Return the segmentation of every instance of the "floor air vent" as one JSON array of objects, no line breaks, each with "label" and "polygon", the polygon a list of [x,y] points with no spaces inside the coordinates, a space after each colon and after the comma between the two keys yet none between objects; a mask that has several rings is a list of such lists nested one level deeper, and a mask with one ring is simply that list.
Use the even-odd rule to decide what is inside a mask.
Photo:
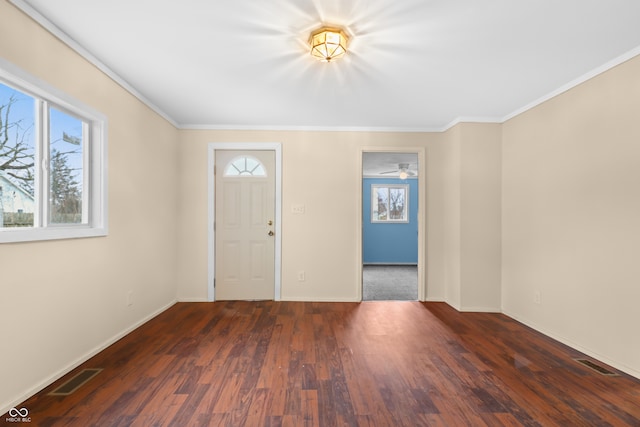
[{"label": "floor air vent", "polygon": [[618,374],[607,369],[587,359],[574,359],[574,360],[603,375],[608,376],[618,376]]},{"label": "floor air vent", "polygon": [[60,396],[65,396],[71,394],[77,390],[103,370],[101,369],[84,369],[72,378],[53,391],[49,393],[49,395]]}]

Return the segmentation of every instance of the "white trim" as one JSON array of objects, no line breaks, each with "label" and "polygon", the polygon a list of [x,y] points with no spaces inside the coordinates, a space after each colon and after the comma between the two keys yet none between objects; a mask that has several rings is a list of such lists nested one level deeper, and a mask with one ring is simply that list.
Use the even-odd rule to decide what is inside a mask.
[{"label": "white trim", "polygon": [[11,408],[31,397],[74,369],[133,331],[173,306],[177,302],[174,300],[162,307],[120,332],[105,341],[67,365],[22,393],[21,395],[17,396],[11,401],[0,404],[0,413],[5,413]]},{"label": "white trim", "polygon": [[438,127],[369,127],[347,126],[302,126],[280,125],[275,126],[263,125],[240,125],[180,124],[152,102],[75,40],[32,7],[24,0],[7,0],[17,7],[52,34],[112,79],[130,93],[178,129],[191,130],[245,130],[276,131],[324,131],[367,132],[388,132],[431,133],[444,132],[460,123],[493,123],[500,124],[537,106],[556,96],[561,94],[598,75],[603,73],[640,54],[640,46],[633,49],[599,66],[553,91],[507,114],[501,118],[495,117],[470,117],[458,116],[445,125]]},{"label": "white trim", "polygon": [[215,230],[214,226],[215,216],[215,180],[214,176],[215,162],[215,145],[210,143],[207,149],[208,168],[207,169],[207,201],[208,209],[207,232],[208,251],[207,260],[207,301],[215,301],[215,288],[214,284],[215,278]]},{"label": "white trim", "polygon": [[200,124],[182,124],[177,127],[183,130],[224,130],[231,131],[235,130],[254,131],[311,131],[334,132],[384,132],[407,133],[431,133],[444,131],[447,128],[439,127],[377,127],[355,126],[309,126],[287,125],[222,125]]},{"label": "white trim", "polygon": [[411,133],[438,133],[445,132],[461,123],[483,123],[502,124],[511,119],[597,76],[635,57],[640,55],[640,46],[639,46],[591,70],[575,79],[570,81],[559,88],[501,117],[491,116],[484,117],[464,116],[458,116],[444,126],[416,127],[369,127],[347,126],[294,126],[280,125],[274,126],[262,125],[224,125],[186,124],[178,125],[178,129],[193,130],[238,130],[291,131],[316,131],[339,132],[388,132]]},{"label": "white trim", "polygon": [[536,100],[508,114],[501,119],[498,123],[503,123],[527,111],[532,109],[545,102],[563,93],[568,91],[589,80],[639,55],[640,55],[640,46],[639,46],[613,59],[590,71]]},{"label": "white trim", "polygon": [[179,127],[178,123],[138,91],[119,75],[112,70],[74,39],[23,0],[10,0],[8,1],[18,8],[57,38],[113,80],[131,94],[138,99],[155,112],[177,128]]},{"label": "white trim", "polygon": [[451,121],[447,125],[440,129],[440,132],[445,132],[459,124],[464,123],[486,123],[493,124],[502,123],[503,119],[496,117],[468,117],[460,116]]},{"label": "white trim", "polygon": [[[370,195],[369,218],[369,222],[373,224],[406,224],[410,222],[410,204],[413,203],[410,199],[410,185],[403,183],[394,184],[380,183],[372,183],[370,186]],[[403,189],[404,193],[405,205],[403,211],[403,218],[398,220],[396,219],[389,219],[383,220],[374,218],[374,189],[379,189],[382,188],[386,188],[389,198],[388,203],[391,204],[391,198],[390,193],[392,188],[397,189]],[[388,206],[389,210],[390,206]]]},{"label": "white trim", "polygon": [[208,302],[210,301],[206,298],[190,297],[186,297],[184,298],[178,297],[177,302],[188,303],[195,303]]},{"label": "white trim", "polygon": [[215,178],[214,171],[216,150],[254,150],[275,151],[275,230],[274,283],[274,301],[281,301],[281,288],[282,220],[282,148],[281,143],[208,143],[208,162],[208,259],[207,301],[215,301],[214,281],[215,277],[215,232],[214,228],[215,214]]},{"label": "white trim", "polygon": [[357,197],[355,199],[357,206],[355,210],[357,214],[355,230],[355,238],[357,243],[357,251],[356,255],[358,264],[357,272],[358,296],[358,300],[362,302],[362,268],[364,264],[363,259],[363,197],[363,164],[362,159],[365,152],[409,153],[416,154],[418,158],[418,259],[417,267],[418,272],[418,301],[426,301],[428,283],[426,281],[426,231],[427,227],[426,218],[427,195],[426,168],[426,149],[423,147],[362,147],[358,152],[358,157],[356,163],[361,177],[358,181]]},{"label": "white trim", "polygon": [[640,371],[639,371],[624,364],[613,360],[603,355],[582,346],[576,343],[571,340],[557,334],[553,333],[546,329],[541,327],[534,322],[529,321],[519,316],[513,314],[506,310],[502,310],[502,314],[503,314],[531,328],[544,335],[598,360],[603,362],[612,367],[628,374],[640,380]]},{"label": "white trim", "polygon": [[461,306],[459,310],[457,310],[461,312],[480,313],[502,313],[502,311],[500,307],[473,307]]},{"label": "white trim", "polygon": [[[36,150],[35,168],[42,168],[36,175],[35,189],[36,195],[36,209],[34,213],[34,222],[39,227],[29,228],[4,229],[0,230],[0,243],[19,242],[105,236],[108,232],[108,192],[107,161],[108,121],[105,115],[0,57],[0,82],[5,82],[35,98],[38,110],[35,116],[37,134],[36,139],[40,150]],[[91,183],[86,189],[89,193],[89,223],[83,225],[49,226],[46,211],[48,204],[43,202],[44,188],[48,186],[48,175],[42,170],[48,163],[48,153],[42,151],[42,141],[47,138],[48,125],[43,109],[49,105],[66,111],[87,122],[91,135],[90,146],[82,151],[91,158],[86,179]]]}]

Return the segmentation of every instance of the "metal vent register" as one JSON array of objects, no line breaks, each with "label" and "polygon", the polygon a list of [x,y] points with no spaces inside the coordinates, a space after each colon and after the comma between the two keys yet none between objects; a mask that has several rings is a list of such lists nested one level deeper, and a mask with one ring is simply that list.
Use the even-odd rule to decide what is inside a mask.
[{"label": "metal vent register", "polygon": [[103,370],[101,369],[84,369],[76,375],[60,386],[51,392],[50,391],[49,395],[60,396],[65,396],[71,394],[77,390]]},{"label": "metal vent register", "polygon": [[577,362],[603,375],[608,376],[617,376],[620,375],[616,373],[609,370],[602,366],[587,359],[573,359]]}]

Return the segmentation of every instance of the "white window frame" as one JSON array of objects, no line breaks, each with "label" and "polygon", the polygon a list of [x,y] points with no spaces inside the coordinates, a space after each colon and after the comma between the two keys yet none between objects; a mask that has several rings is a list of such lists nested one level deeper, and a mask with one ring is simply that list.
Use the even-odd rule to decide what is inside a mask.
[{"label": "white window frame", "polygon": [[42,187],[49,179],[41,179],[48,174],[48,154],[42,150],[49,145],[43,140],[47,137],[46,124],[42,122],[43,113],[36,114],[36,169],[36,211],[34,215],[34,226],[21,228],[0,228],[0,243],[6,243],[105,236],[108,234],[107,201],[107,120],[106,116],[35,77],[0,57],[0,81],[35,98],[41,110],[50,106],[73,115],[87,123],[87,133],[89,137],[83,148],[85,158],[83,166],[85,177],[83,191],[87,191],[87,212],[82,214],[87,216],[83,224],[48,224],[46,212],[48,208],[48,189]]},{"label": "white window frame", "polygon": [[[386,224],[395,223],[407,223],[410,221],[409,214],[410,214],[409,207],[409,184],[371,184],[371,223],[378,223]],[[390,189],[400,189],[404,190],[404,199],[405,203],[403,211],[403,218],[399,219],[380,219],[376,218],[375,214],[377,207],[377,188],[386,188],[390,196]]]}]

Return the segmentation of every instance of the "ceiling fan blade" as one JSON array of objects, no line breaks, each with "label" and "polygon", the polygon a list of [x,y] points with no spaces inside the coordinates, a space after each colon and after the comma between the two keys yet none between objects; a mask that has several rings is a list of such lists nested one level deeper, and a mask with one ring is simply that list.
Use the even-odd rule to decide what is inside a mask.
[{"label": "ceiling fan blade", "polygon": [[398,170],[394,170],[392,171],[380,172],[380,174],[387,174],[394,173],[398,172]]}]

